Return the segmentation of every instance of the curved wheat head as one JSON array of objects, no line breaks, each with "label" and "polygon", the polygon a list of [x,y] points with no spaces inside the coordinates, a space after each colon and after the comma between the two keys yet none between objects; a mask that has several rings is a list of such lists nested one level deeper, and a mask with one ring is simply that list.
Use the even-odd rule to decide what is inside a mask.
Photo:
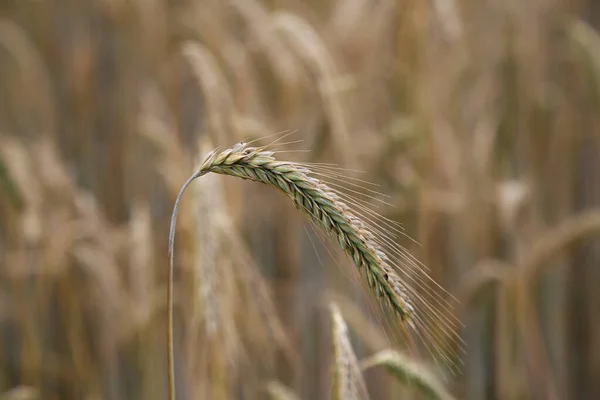
[{"label": "curved wheat head", "polygon": [[[436,361],[449,366],[452,371],[456,372],[464,342],[460,338],[458,330],[459,324],[452,311],[452,299],[448,300],[445,291],[429,277],[424,267],[404,248],[396,243],[395,238],[404,234],[397,223],[383,217],[371,209],[365,200],[353,194],[359,191],[343,191],[349,187],[364,187],[343,176],[341,170],[325,165],[280,161],[275,158],[276,153],[267,146],[252,147],[249,143],[240,142],[222,151],[215,150],[208,154],[198,170],[184,185],[176,201],[171,228],[170,249],[171,262],[178,203],[185,188],[195,179],[210,172],[232,176],[261,183],[278,189],[292,201],[297,209],[306,215],[311,222],[335,240],[359,270],[377,298],[399,317],[399,321],[416,332],[427,349]],[[172,341],[172,331],[168,339]]]}]

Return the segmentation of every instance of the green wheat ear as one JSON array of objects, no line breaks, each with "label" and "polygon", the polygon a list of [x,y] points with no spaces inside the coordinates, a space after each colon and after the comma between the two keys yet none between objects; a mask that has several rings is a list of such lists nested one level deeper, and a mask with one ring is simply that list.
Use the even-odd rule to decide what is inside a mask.
[{"label": "green wheat ear", "polygon": [[[453,349],[440,347],[440,330],[451,334],[454,345],[461,346],[450,311],[436,290],[442,287],[436,284],[429,290],[426,285],[433,281],[405,250],[394,243],[381,227],[368,225],[375,213],[366,211],[356,198],[344,194],[312,175],[333,176],[339,181],[339,173],[322,166],[309,167],[303,164],[277,160],[267,147],[252,147],[248,143],[240,142],[220,152],[215,150],[208,154],[198,170],[186,181],[177,197],[172,215],[169,244],[168,322],[169,384],[170,399],[175,400],[174,377],[172,310],[173,251],[176,220],[179,206],[183,193],[193,180],[208,173],[227,175],[262,183],[275,188],[288,197],[299,211],[306,215],[312,223],[320,228],[336,241],[357,267],[377,299],[397,316],[401,322],[416,330],[423,330],[421,338],[434,357],[431,346],[441,354],[440,359],[449,366],[453,366],[452,356],[458,358]],[[429,299],[418,293],[418,289],[429,291]],[[431,324],[439,324],[439,330],[430,329]],[[348,204],[356,206],[361,212],[355,212]],[[423,314],[415,314],[416,304]]]},{"label": "green wheat ear", "polygon": [[199,176],[209,172],[232,176],[261,183],[276,188],[292,200],[297,209],[307,215],[309,219],[337,241],[341,247],[363,273],[375,295],[380,298],[404,321],[410,321],[414,311],[403,284],[400,278],[387,262],[387,257],[381,248],[375,241],[375,237],[333,190],[320,180],[310,176],[311,171],[305,167],[294,163],[276,160],[273,151],[269,151],[262,147],[251,147],[241,142],[221,152],[214,151],[208,155],[198,171]]}]

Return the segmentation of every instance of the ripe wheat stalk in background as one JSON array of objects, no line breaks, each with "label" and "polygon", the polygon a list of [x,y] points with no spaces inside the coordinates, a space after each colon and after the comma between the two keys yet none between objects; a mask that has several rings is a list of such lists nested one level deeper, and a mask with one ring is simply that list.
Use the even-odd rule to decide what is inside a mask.
[{"label": "ripe wheat stalk in background", "polygon": [[[366,201],[350,193],[359,193],[347,186],[365,188],[344,177],[340,170],[327,165],[279,161],[274,156],[276,152],[269,149],[281,138],[267,146],[254,147],[247,143],[241,142],[221,152],[217,149],[208,154],[198,170],[186,181],[176,199],[171,223],[169,242],[168,329],[169,384],[170,400],[175,398],[174,382],[172,292],[175,229],[179,204],[185,190],[193,180],[210,172],[232,176],[261,183],[276,188],[292,200],[297,209],[307,215],[311,223],[320,228],[337,241],[341,248],[352,260],[361,273],[376,296],[405,324],[418,333],[423,343],[434,358],[449,366],[454,371],[460,358],[455,347],[462,349],[463,344],[458,332],[457,320],[452,317],[451,304],[439,292],[442,288],[432,280],[423,268],[404,248],[395,243],[394,238],[401,233],[397,223],[382,217],[367,206]],[[450,345],[439,345],[446,337],[450,339]],[[336,188],[347,189],[348,193]]]}]

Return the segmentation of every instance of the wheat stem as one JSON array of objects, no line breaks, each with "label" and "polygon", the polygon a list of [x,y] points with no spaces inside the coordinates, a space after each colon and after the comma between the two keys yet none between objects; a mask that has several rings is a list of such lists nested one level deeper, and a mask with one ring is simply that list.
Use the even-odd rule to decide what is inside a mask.
[{"label": "wheat stem", "polygon": [[178,194],[175,203],[170,225],[168,248],[169,258],[169,271],[167,287],[167,313],[168,317],[167,328],[167,343],[168,365],[168,376],[169,400],[176,400],[175,383],[174,351],[173,338],[173,294],[174,248],[174,243],[177,217],[181,200],[185,191],[192,181],[204,174],[200,170],[191,176],[185,183]]}]

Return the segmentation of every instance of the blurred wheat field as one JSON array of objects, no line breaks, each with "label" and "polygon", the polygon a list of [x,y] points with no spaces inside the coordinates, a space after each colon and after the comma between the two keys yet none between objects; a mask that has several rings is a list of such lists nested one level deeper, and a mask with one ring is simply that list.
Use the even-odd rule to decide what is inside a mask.
[{"label": "blurred wheat field", "polygon": [[[466,349],[460,374],[453,375],[436,363],[425,349],[411,342],[374,300],[343,253],[322,238],[280,193],[229,177],[210,174],[194,182],[182,202],[177,228],[175,283],[175,356],[178,399],[397,399],[426,398],[421,386],[436,390],[429,395],[462,399],[600,399],[600,118],[600,7],[590,0],[469,1],[333,0],[318,1],[200,0],[2,0],[0,8],[0,399],[167,399],[166,309],[167,243],[171,210],[179,189],[210,150],[292,129],[290,140],[303,140],[285,157],[303,162],[335,164],[349,176],[373,183],[392,205],[377,211],[402,224],[407,236],[398,242],[431,269],[429,274],[460,302],[453,315],[461,320]],[[388,350],[395,349],[410,357],[403,371],[395,365],[405,359]],[[434,378],[419,372],[413,361],[428,368]]]}]

